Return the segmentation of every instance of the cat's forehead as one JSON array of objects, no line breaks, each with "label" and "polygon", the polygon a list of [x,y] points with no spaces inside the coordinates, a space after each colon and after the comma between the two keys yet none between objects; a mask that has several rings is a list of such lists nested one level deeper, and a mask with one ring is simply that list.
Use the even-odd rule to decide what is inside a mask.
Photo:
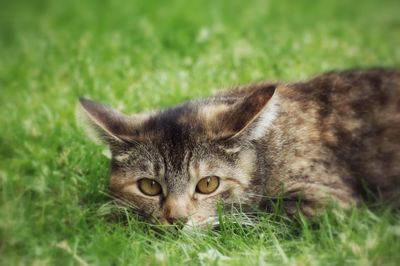
[{"label": "cat's forehead", "polygon": [[221,149],[221,141],[210,138],[209,125],[207,120],[209,116],[215,115],[226,107],[231,105],[233,101],[221,99],[210,101],[198,101],[188,102],[182,105],[152,114],[142,125],[135,134],[139,137],[140,141],[134,143],[129,149],[135,155],[137,159],[142,159],[163,164],[168,164],[170,169],[179,169],[189,162],[192,157],[213,156],[224,156],[224,149]]},{"label": "cat's forehead", "polygon": [[225,111],[232,105],[234,101],[228,98],[214,98],[211,100],[197,101],[193,101],[168,109],[154,113],[144,122],[139,130],[139,133],[154,142],[160,141],[165,147],[165,144],[176,146],[190,146],[194,142],[208,138],[214,134],[210,131],[216,127],[211,123],[215,123],[215,117],[219,114]]},{"label": "cat's forehead", "polygon": [[161,111],[155,114],[148,119],[143,125],[141,129],[144,133],[146,132],[150,138],[151,138],[155,141],[160,140],[165,141],[167,140],[172,142],[177,141],[179,142],[183,140],[194,136],[202,132],[203,125],[199,119],[197,114],[198,114],[199,107],[195,105],[186,104],[177,107]]}]

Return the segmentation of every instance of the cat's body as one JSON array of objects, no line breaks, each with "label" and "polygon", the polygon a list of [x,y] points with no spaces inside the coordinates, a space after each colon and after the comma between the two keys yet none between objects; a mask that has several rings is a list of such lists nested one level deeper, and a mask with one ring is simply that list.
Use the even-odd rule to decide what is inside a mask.
[{"label": "cat's body", "polygon": [[[304,199],[304,211],[311,215],[315,206],[332,196],[341,206],[351,206],[369,197],[394,200],[400,189],[400,71],[390,70],[371,70],[365,71],[334,72],[325,74],[303,83],[297,83],[278,86],[275,93],[279,98],[279,112],[267,133],[259,145],[263,148],[261,154],[265,157],[267,176],[265,185],[266,195],[273,196],[283,193],[285,199]],[[246,89],[251,90],[258,88],[254,86]]]},{"label": "cat's body", "polygon": [[[157,220],[163,223],[174,223],[178,220],[197,225],[208,224],[215,219],[217,201],[222,200],[225,204],[256,205],[264,207],[268,199],[282,197],[286,211],[293,213],[298,207],[307,215],[314,215],[332,199],[343,207],[355,206],[369,195],[395,203],[399,203],[400,179],[400,70],[379,69],[328,73],[306,82],[287,84],[261,84],[238,88],[204,100],[194,101],[164,111],[137,116],[127,117],[87,100],[81,101],[91,122],[111,148],[112,154],[110,188],[111,193],[148,217],[153,221]],[[158,193],[151,196],[148,191]]]}]

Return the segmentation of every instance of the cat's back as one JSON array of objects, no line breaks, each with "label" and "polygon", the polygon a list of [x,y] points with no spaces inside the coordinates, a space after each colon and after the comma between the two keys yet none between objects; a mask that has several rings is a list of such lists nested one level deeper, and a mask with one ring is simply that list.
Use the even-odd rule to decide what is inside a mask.
[{"label": "cat's back", "polygon": [[[400,180],[400,70],[390,69],[373,69],[369,70],[356,70],[340,72],[331,72],[317,77],[306,82],[289,85],[277,91],[287,104],[284,111],[289,116],[301,117],[291,127],[306,128],[305,132],[311,135],[318,135],[320,144],[345,166],[359,187],[366,186],[371,191],[387,197],[399,192]],[[296,119],[290,119],[287,121],[296,121]],[[308,138],[303,136],[298,138]]]}]

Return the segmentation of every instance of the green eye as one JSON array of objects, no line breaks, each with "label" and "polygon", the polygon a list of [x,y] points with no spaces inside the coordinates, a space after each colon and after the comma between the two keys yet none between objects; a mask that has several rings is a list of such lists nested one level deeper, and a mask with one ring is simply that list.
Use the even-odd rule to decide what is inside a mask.
[{"label": "green eye", "polygon": [[146,195],[151,196],[155,196],[161,193],[161,185],[157,182],[154,180],[147,178],[143,178],[138,181],[138,186],[141,192]]},{"label": "green eye", "polygon": [[219,177],[215,176],[211,176],[203,178],[199,181],[196,187],[196,192],[204,194],[209,194],[215,191],[219,186]]}]

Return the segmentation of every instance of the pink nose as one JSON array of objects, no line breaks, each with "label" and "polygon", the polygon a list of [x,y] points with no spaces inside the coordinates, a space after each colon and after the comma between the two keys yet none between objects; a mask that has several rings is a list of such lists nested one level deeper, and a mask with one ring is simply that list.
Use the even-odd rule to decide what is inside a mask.
[{"label": "pink nose", "polygon": [[173,224],[182,223],[186,223],[188,220],[189,213],[188,212],[188,202],[189,200],[185,198],[182,198],[168,197],[165,202],[164,205],[164,216],[168,223]]}]

